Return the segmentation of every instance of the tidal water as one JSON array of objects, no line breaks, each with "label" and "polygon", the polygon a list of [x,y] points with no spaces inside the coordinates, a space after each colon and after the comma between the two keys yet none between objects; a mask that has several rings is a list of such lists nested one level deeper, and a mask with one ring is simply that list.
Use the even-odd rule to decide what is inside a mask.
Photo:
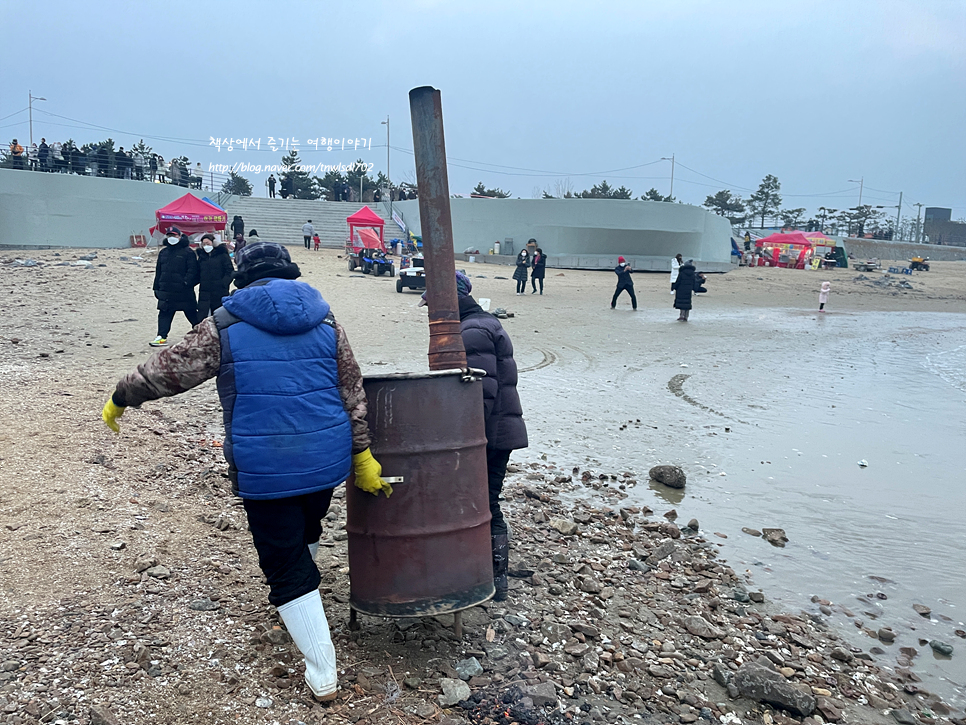
[{"label": "tidal water", "polygon": [[[966,626],[966,315],[951,313],[828,313],[748,309],[694,314],[688,324],[670,321],[665,311],[603,316],[599,324],[577,324],[564,339],[543,340],[513,331],[531,447],[516,457],[535,461],[542,453],[562,467],[578,465],[610,474],[631,470],[642,478],[627,502],[648,504],[659,515],[673,506],[684,521],[697,516],[704,536],[723,545],[720,553],[738,573],[746,572],[771,602],[789,611],[818,611],[813,594],[836,604],[830,622],[851,643],[865,650],[877,645],[887,652],[874,658],[879,665],[893,668],[900,645],[919,650],[913,669],[924,679],[923,685],[960,709],[966,707],[966,641],[954,633]],[[646,485],[647,469],[661,462],[681,465],[689,476],[684,492]],[[789,543],[781,549],[741,532],[741,528],[781,527],[787,532]],[[874,630],[888,625],[897,633],[895,644],[884,644],[861,633],[857,621]],[[950,642],[956,650],[951,658],[939,656],[919,640]],[[914,602],[932,608],[928,619],[913,612]]]}]

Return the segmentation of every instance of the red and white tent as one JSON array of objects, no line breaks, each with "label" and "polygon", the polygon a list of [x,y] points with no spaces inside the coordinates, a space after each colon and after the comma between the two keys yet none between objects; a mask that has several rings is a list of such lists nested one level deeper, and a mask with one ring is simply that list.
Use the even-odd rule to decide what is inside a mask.
[{"label": "red and white tent", "polygon": [[[384,239],[384,231],[385,221],[368,207],[368,205],[346,218],[349,228],[349,242],[353,247],[374,248],[385,250]],[[378,244],[373,246],[371,237],[365,235],[368,239],[363,239],[359,232],[363,230],[370,230],[377,238]]]},{"label": "red and white tent", "polygon": [[184,233],[190,235],[207,232],[224,231],[227,223],[227,214],[224,210],[188,193],[156,211],[157,225],[149,230],[153,236],[157,231],[164,235],[171,226],[176,226]]}]

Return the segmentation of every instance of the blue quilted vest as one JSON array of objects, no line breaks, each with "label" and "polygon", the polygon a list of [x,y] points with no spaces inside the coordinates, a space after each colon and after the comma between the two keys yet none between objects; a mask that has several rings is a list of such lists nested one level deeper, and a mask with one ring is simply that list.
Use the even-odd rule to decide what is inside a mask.
[{"label": "blue quilted vest", "polygon": [[297,496],[335,487],[349,476],[351,465],[351,426],[338,389],[337,334],[329,306],[315,288],[295,280],[274,279],[254,283],[224,299],[224,306],[214,317],[220,333],[221,363],[216,383],[223,408],[225,430],[224,453],[230,467],[230,475],[239,496],[250,499],[270,499]]}]

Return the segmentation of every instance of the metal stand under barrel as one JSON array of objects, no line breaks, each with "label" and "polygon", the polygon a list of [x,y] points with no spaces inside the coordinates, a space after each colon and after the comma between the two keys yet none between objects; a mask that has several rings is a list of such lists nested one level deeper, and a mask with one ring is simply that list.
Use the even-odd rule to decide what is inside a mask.
[{"label": "metal stand under barrel", "polygon": [[372,452],[383,467],[383,476],[397,479],[391,499],[373,496],[351,486],[347,486],[347,526],[350,570],[350,629],[358,629],[357,612],[376,616],[413,617],[453,613],[455,635],[462,637],[461,611],[490,599],[494,595],[481,372],[468,370],[461,335],[440,95],[434,88],[422,87],[409,92],[427,281],[430,332],[429,373],[401,373],[365,378]]}]

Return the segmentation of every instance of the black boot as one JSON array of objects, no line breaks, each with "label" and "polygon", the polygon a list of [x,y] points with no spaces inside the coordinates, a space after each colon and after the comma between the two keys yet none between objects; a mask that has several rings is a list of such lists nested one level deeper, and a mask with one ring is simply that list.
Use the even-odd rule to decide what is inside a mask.
[{"label": "black boot", "polygon": [[491,537],[495,592],[494,601],[503,601],[507,598],[508,586],[508,580],[507,576],[508,566],[508,558],[509,538],[507,534],[495,535]]}]

